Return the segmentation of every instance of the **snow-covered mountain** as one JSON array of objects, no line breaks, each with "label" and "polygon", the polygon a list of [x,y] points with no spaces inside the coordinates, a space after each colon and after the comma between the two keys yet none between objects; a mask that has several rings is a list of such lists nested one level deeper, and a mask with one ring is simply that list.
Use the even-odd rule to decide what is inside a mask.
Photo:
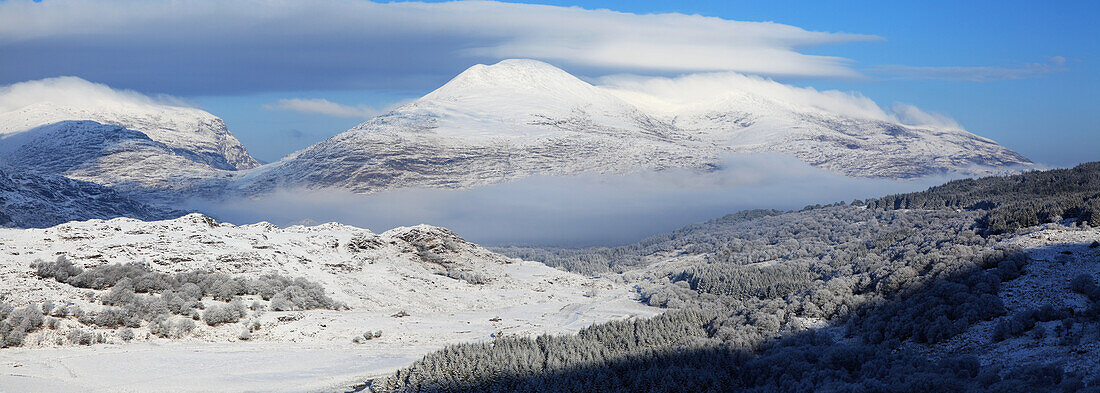
[{"label": "snow-covered mountain", "polygon": [[63,176],[107,186],[124,193],[150,200],[166,199],[180,195],[208,193],[217,188],[236,171],[257,167],[259,163],[250,156],[238,140],[230,134],[222,120],[203,110],[158,102],[137,94],[117,91],[76,78],[54,78],[18,84],[5,88],[0,103],[0,118],[0,165],[8,167],[11,171]]},{"label": "snow-covered mountain", "polygon": [[133,92],[119,91],[74,77],[59,77],[16,84],[5,88],[5,96],[19,98],[7,98],[0,107],[0,137],[4,138],[42,126],[69,120],[88,120],[109,125],[115,125],[146,134],[150,140],[162,143],[190,160],[223,170],[239,170],[257,167],[259,163],[249,155],[242,144],[228,131],[225,123],[218,117],[199,109],[157,101]]},{"label": "snow-covered mountain", "polygon": [[102,219],[121,217],[128,217],[145,220],[156,220],[177,217],[185,213],[148,205],[124,196],[109,188],[96,184],[54,175],[39,175],[31,173],[11,173],[0,170],[0,227],[49,227],[73,220]]},{"label": "snow-covered mountain", "polygon": [[[757,87],[779,83],[752,79],[754,89],[738,89],[746,85],[711,83],[707,92],[686,99],[646,84],[593,85],[548,64],[531,60],[506,60],[496,64],[472,67],[424,97],[246,175],[242,187],[255,192],[284,186],[313,188],[340,187],[361,193],[408,186],[469,187],[539,174],[559,175],[586,172],[617,173],[674,167],[713,168],[728,153],[779,152],[790,154],[814,166],[852,176],[906,178],[948,171],[981,172],[981,168],[1031,164],[1024,156],[956,127],[907,125],[879,110],[854,112],[838,104],[820,103],[834,93],[786,87],[798,94],[773,94]],[[667,84],[690,84],[696,81],[666,80]],[[817,103],[807,101],[806,94],[818,94]],[[852,101],[852,96],[836,95],[837,101]]]},{"label": "snow-covered mountain", "polygon": [[906,121],[886,112],[871,101],[852,94],[797,88],[762,79],[733,74],[644,79],[610,78],[595,86],[549,64],[531,60],[506,60],[496,64],[473,66],[430,94],[269,165],[260,166],[228,131],[222,121],[210,113],[71,78],[58,78],[12,85],[0,101],[0,164],[15,170],[62,176],[100,184],[145,201],[161,202],[196,197],[212,198],[237,193],[250,195],[284,188],[339,188],[361,193],[408,187],[466,188],[537,175],[568,175],[590,172],[617,174],[677,167],[711,170],[719,167],[727,154],[770,152],[789,154],[817,167],[857,177],[909,178],[948,171],[976,174],[1031,163],[1019,154],[953,125]]},{"label": "snow-covered mountain", "polygon": [[150,201],[169,199],[176,193],[195,194],[220,192],[216,189],[234,172],[215,168],[207,164],[192,160],[192,153],[151,139],[147,134],[115,125],[108,125],[90,121],[60,121],[17,133],[4,140],[0,147],[0,163],[14,171],[60,176],[102,185],[131,196]]}]

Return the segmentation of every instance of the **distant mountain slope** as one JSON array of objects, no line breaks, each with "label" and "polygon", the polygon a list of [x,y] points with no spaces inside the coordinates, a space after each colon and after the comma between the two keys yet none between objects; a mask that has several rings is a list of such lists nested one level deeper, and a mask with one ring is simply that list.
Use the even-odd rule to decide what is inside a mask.
[{"label": "distant mountain slope", "polygon": [[151,206],[126,197],[106,187],[87,182],[69,179],[61,176],[8,172],[0,169],[0,227],[48,227],[73,220],[104,219],[127,217],[145,220],[154,220],[171,218],[186,214],[183,212]]},{"label": "distant mountain slope", "polygon": [[58,175],[110,187],[117,191],[146,200],[160,200],[178,197],[177,192],[188,194],[217,193],[217,182],[233,172],[216,169],[206,164],[192,160],[193,154],[152,139],[144,133],[115,125],[106,125],[91,121],[62,121],[30,129],[4,139],[0,147],[0,163],[21,171],[49,175]]},{"label": "distant mountain slope", "polygon": [[216,169],[231,170],[247,169],[259,166],[258,162],[249,155],[241,143],[229,133],[224,122],[215,116],[199,109],[159,102],[132,92],[114,90],[104,85],[92,83],[76,77],[60,77],[20,83],[6,87],[3,93],[8,97],[4,106],[0,106],[0,137],[5,137],[41,126],[69,120],[89,120],[104,124],[116,125],[145,133],[151,139],[164,144],[189,159]]},{"label": "distant mountain slope", "polygon": [[148,201],[174,200],[191,196],[210,196],[223,191],[225,182],[234,172],[259,166],[237,139],[230,134],[222,120],[202,110],[163,102],[132,92],[118,90],[72,77],[60,77],[20,83],[0,89],[0,163],[17,171],[62,176],[108,186],[122,193]]},{"label": "distant mountain slope", "polygon": [[338,187],[363,192],[414,186],[445,187],[469,187],[539,174],[559,175],[586,172],[617,173],[674,167],[713,168],[724,153],[779,152],[790,154],[809,164],[851,176],[906,178],[950,171],[982,173],[987,169],[1031,164],[1025,157],[959,128],[903,125],[883,114],[857,115],[831,108],[804,104],[751,91],[723,90],[687,103],[636,87],[597,87],[548,64],[531,60],[506,60],[492,66],[473,66],[440,88],[411,103],[250,173],[242,184],[246,190],[263,191],[283,186],[317,188]]}]

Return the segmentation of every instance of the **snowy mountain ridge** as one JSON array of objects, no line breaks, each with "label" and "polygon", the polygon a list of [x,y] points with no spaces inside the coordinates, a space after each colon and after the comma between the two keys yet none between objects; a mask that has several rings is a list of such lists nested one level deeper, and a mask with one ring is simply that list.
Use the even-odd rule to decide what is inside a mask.
[{"label": "snowy mountain ridge", "polygon": [[980,175],[1031,164],[1025,157],[953,125],[907,124],[862,96],[786,86],[769,80],[733,74],[638,79],[611,77],[595,86],[547,63],[531,60],[505,60],[493,65],[475,65],[421,98],[268,165],[259,166],[216,116],[198,109],[152,99],[73,78],[57,78],[16,84],[5,89],[34,93],[0,95],[0,164],[45,175],[58,175],[105,185],[143,201],[164,202],[196,197],[215,199],[233,195],[257,195],[285,188],[339,188],[362,194],[408,187],[468,188],[538,175],[573,175],[587,172],[618,174],[673,168],[692,168],[705,171],[717,169],[728,154],[775,152],[790,155],[816,167],[854,177],[909,178],[952,171]]},{"label": "snowy mountain ridge", "polygon": [[[595,86],[546,63],[532,60],[505,60],[494,65],[474,65],[443,86],[421,98],[245,176],[240,186],[251,192],[262,192],[280,187],[343,188],[361,193],[404,187],[470,187],[536,175],[567,175],[585,172],[620,173],[675,167],[713,168],[725,153],[781,152],[817,167],[855,177],[911,178],[950,171],[983,174],[1010,166],[1031,166],[1025,157],[958,127],[904,124],[869,100],[837,92],[819,92],[741,76],[711,76],[712,80],[664,79]],[[707,84],[706,93],[677,97],[676,87],[698,88]]]}]

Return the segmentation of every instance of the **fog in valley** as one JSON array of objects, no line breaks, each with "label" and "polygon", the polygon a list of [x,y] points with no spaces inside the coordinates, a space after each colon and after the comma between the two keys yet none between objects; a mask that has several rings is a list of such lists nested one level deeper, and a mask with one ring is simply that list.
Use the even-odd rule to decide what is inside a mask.
[{"label": "fog in valley", "polygon": [[686,225],[746,209],[764,208],[790,210],[813,204],[823,204],[919,190],[953,179],[950,174],[909,180],[865,179],[847,177],[812,167],[795,159],[775,154],[729,156],[718,169],[710,171],[675,169],[627,175],[585,175],[561,177],[543,176],[464,190],[430,189],[408,189],[361,195],[335,190],[286,190],[255,198],[214,202],[194,200],[185,206],[236,225],[267,221],[280,226],[337,222],[367,228],[379,233],[395,227],[424,223],[449,228],[468,240],[486,245],[592,246],[625,244]]}]

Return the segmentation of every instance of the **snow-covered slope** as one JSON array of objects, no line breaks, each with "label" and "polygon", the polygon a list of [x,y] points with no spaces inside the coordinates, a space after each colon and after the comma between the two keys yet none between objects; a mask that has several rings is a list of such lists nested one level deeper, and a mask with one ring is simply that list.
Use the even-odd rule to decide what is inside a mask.
[{"label": "snow-covered slope", "polygon": [[[0,300],[17,307],[47,300],[92,311],[104,307],[95,299],[108,292],[88,290],[36,276],[30,264],[39,259],[52,260],[61,254],[84,268],[114,263],[141,263],[158,272],[213,271],[247,278],[271,272],[320,283],[331,297],[350,306],[348,310],[253,311],[241,322],[210,326],[202,323],[177,341],[148,335],[148,323],[134,329],[133,340],[120,339],[120,329],[93,328],[82,324],[74,317],[61,317],[56,329],[42,328],[28,334],[22,347],[0,349],[0,386],[21,391],[209,391],[213,385],[219,391],[336,391],[407,365],[446,344],[487,340],[500,336],[574,332],[595,322],[656,315],[662,310],[640,305],[631,286],[604,278],[590,278],[550,268],[542,264],[504,257],[465,241],[446,229],[422,225],[392,229],[380,234],[338,223],[281,228],[266,223],[238,226],[217,222],[197,213],[171,220],[146,222],[125,218],[72,222],[45,229],[0,229]],[[64,338],[76,329],[103,335],[105,343],[80,348]],[[238,339],[243,326],[260,325],[247,342]],[[351,341],[365,332],[381,332],[381,336],[360,344]]]},{"label": "snow-covered slope", "polygon": [[266,222],[240,226],[218,222],[196,212],[176,219],[149,222],[126,218],[71,222],[44,229],[0,229],[0,256],[0,277],[6,285],[0,292],[0,300],[21,303],[59,299],[87,299],[85,290],[34,276],[30,265],[37,260],[52,260],[61,254],[80,266],[91,267],[114,263],[145,263],[152,271],[169,272],[206,271],[254,277],[266,272],[292,277],[302,277],[320,283],[331,297],[355,310],[368,310],[388,316],[401,311],[414,315],[474,310],[492,310],[552,299],[587,302],[585,292],[600,288],[631,293],[630,289],[603,279],[593,279],[500,255],[466,241],[447,229],[425,225],[395,228],[380,234],[338,223],[280,228]]},{"label": "snow-covered slope", "polygon": [[440,88],[419,99],[268,165],[258,166],[218,118],[204,111],[165,103],[72,78],[59,78],[13,85],[0,96],[0,161],[18,170],[60,175],[105,185],[147,201],[167,201],[195,196],[210,198],[239,191],[249,195],[283,188],[341,188],[361,193],[408,187],[466,188],[537,175],[570,175],[584,172],[621,173],[677,167],[711,170],[721,165],[725,154],[773,152],[786,153],[818,167],[856,177],[908,178],[949,171],[978,174],[1031,163],[1021,155],[951,124],[928,124],[903,121],[864,98],[847,93],[814,91],[740,75],[689,76],[676,79],[606,80],[598,87],[545,63],[531,60],[506,60],[496,64],[471,67]]},{"label": "snow-covered slope", "polygon": [[996,325],[1013,320],[1013,316],[1025,311],[1050,306],[1058,310],[1071,309],[1079,315],[1089,315],[1088,308],[1090,304],[1088,297],[1072,290],[1071,282],[1077,276],[1085,274],[1095,277],[1100,276],[1100,249],[1091,245],[1100,240],[1100,228],[1067,227],[1057,222],[1036,227],[1005,240],[1005,244],[1020,247],[1028,251],[1029,262],[1020,277],[1004,284],[998,295],[1007,310],[1006,314],[992,320],[976,324],[961,334],[932,347],[930,351],[938,356],[965,354],[974,354],[984,364],[994,364],[1006,367],[1017,367],[1029,364],[1059,364],[1067,370],[1086,375],[1098,375],[1100,371],[1100,340],[1096,339],[1097,330],[1086,323],[1064,324],[1062,320],[1039,322],[1025,334],[1003,340],[993,339]]},{"label": "snow-covered slope", "polygon": [[0,170],[0,227],[47,227],[73,220],[104,219],[119,217],[128,217],[146,220],[155,220],[177,217],[185,213],[148,205],[123,196],[104,186],[53,175],[38,175],[30,173],[13,173]]},{"label": "snow-covered slope", "polygon": [[980,172],[980,168],[1031,164],[1025,157],[959,128],[905,125],[884,113],[853,113],[831,104],[809,105],[794,97],[770,96],[768,91],[746,90],[714,84],[706,94],[696,94],[689,100],[643,85],[594,86],[548,64],[531,60],[506,60],[494,65],[476,65],[422,98],[247,175],[242,187],[257,192],[283,186],[318,188],[339,187],[362,193],[408,186],[468,187],[538,174],[617,173],[673,167],[712,168],[723,154],[743,152],[783,152],[819,167],[851,176],[905,178],[947,171]]}]

